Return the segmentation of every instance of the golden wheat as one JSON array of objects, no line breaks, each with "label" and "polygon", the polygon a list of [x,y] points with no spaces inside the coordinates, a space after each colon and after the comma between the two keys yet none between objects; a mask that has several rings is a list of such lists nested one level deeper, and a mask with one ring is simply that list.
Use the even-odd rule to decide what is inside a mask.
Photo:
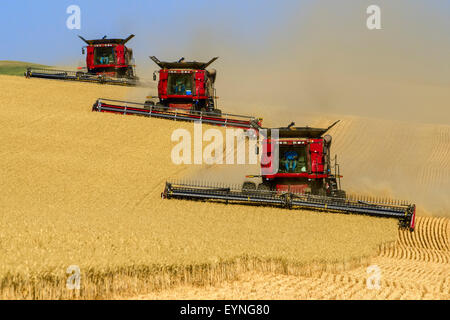
[{"label": "golden wheat", "polygon": [[[396,221],[356,216],[282,210],[276,209],[181,201],[161,200],[160,195],[166,178],[184,176],[188,166],[176,166],[170,160],[171,131],[180,127],[191,129],[193,125],[161,120],[93,113],[90,107],[98,96],[125,99],[136,94],[135,89],[79,83],[0,76],[1,95],[0,174],[1,213],[0,218],[0,297],[5,298],[103,298],[115,295],[134,295],[183,283],[198,284],[211,284],[230,279],[247,270],[275,271],[290,274],[306,274],[336,268],[344,269],[363,262],[383,243],[396,240]],[[81,269],[81,290],[66,290],[67,267],[75,264]]]}]

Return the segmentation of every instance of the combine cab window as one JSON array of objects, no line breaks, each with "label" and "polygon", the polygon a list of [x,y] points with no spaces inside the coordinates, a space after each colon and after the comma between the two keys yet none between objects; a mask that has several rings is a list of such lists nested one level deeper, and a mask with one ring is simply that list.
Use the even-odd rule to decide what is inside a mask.
[{"label": "combine cab window", "polygon": [[115,47],[96,47],[95,49],[94,62],[95,65],[102,65],[113,64],[115,63],[114,48]]},{"label": "combine cab window", "polygon": [[189,73],[169,73],[168,82],[168,94],[171,95],[192,95],[194,94],[193,89],[193,74]]},{"label": "combine cab window", "polygon": [[279,173],[304,173],[308,171],[306,147],[305,145],[279,145],[279,157],[280,161]]}]

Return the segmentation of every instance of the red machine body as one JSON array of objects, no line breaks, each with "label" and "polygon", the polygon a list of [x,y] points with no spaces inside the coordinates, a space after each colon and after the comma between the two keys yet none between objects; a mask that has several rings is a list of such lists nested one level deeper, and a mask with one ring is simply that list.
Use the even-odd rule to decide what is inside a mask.
[{"label": "red machine body", "polygon": [[101,75],[106,75],[112,77],[123,78],[134,78],[135,76],[133,58],[133,50],[124,45],[135,35],[131,35],[125,39],[105,39],[107,38],[92,40],[87,40],[80,36],[79,37],[88,45],[83,48],[83,54],[86,47],[86,66],[88,74]]},{"label": "red machine body", "polygon": [[[152,55],[151,59],[162,69],[159,70],[158,95],[159,102],[157,104],[164,108],[177,109],[184,109],[187,111],[200,111],[221,114],[221,111],[216,108],[214,83],[217,72],[213,69],[209,70],[205,69],[218,58],[216,57],[205,63],[193,61],[185,63],[183,58],[176,62],[162,62]],[[146,101],[149,105],[152,101]],[[156,72],[153,77],[156,79]]]},{"label": "red machine body", "polygon": [[[297,193],[308,193],[320,195],[341,196],[345,196],[344,191],[340,190],[339,181],[340,176],[339,172],[339,165],[334,161],[333,167],[330,155],[331,143],[332,139],[330,135],[323,134],[338,122],[325,129],[305,127],[289,127],[276,129],[276,136],[271,128],[269,134],[264,138],[262,143],[261,172],[262,183],[257,188],[261,190],[268,190]],[[278,159],[275,158],[278,153]]]}]

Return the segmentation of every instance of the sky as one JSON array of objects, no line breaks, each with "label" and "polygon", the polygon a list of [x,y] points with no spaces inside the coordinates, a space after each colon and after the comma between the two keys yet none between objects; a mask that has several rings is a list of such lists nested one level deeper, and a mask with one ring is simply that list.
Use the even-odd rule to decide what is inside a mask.
[{"label": "sky", "polygon": [[[6,49],[0,52],[0,60],[23,60],[48,64],[80,57],[82,43],[77,36],[79,34],[86,38],[94,38],[106,35],[110,37],[124,37],[132,33],[137,35],[131,44],[138,49],[146,49],[147,52],[138,51],[137,56],[141,58],[155,52],[165,53],[164,47],[186,49],[192,41],[208,34],[212,45],[225,41],[228,45],[243,46],[247,50],[264,49],[264,45],[273,46],[277,45],[277,38],[283,38],[287,32],[298,34],[298,30],[292,31],[293,19],[297,29],[302,27],[301,21],[309,18],[318,7],[326,14],[322,16],[314,15],[325,28],[335,28],[332,23],[343,24],[357,17],[361,23],[359,27],[363,28],[366,19],[365,8],[370,4],[380,4],[384,18],[390,14],[387,0],[367,0],[350,1],[346,0],[334,1],[312,0],[165,0],[116,0],[102,1],[80,0],[17,0],[13,1],[1,0],[0,21],[0,32]],[[431,14],[441,17],[430,17],[449,21],[450,15],[450,0],[399,0],[400,5],[395,8],[396,15],[400,16],[409,11],[414,13],[411,22],[422,23],[420,15],[424,18]],[[70,30],[65,26],[68,15],[65,10],[73,3],[81,8],[81,30]],[[438,36],[450,30],[434,30],[429,36]],[[419,9],[416,3],[425,3],[429,13]],[[441,26],[447,29],[450,25],[446,23]],[[396,27],[402,25],[401,20]]]},{"label": "sky", "polygon": [[[234,38],[236,42],[257,45],[265,42],[264,35],[290,15],[290,9],[297,9],[309,0],[293,1],[284,1],[281,5],[276,1],[259,1],[255,0],[243,1],[230,0],[224,1],[198,0],[133,0],[129,1],[119,0],[100,1],[80,0],[42,0],[38,1],[26,0],[7,1],[1,0],[0,27],[4,44],[8,44],[5,51],[0,52],[0,60],[22,60],[47,64],[71,59],[80,55],[82,43],[76,35],[81,35],[86,38],[99,38],[105,35],[112,38],[117,37],[121,38],[133,33],[137,36],[129,45],[139,49],[144,49],[148,51],[136,53],[139,58],[158,52],[165,52],[161,48],[167,45],[183,48],[194,38],[200,34],[216,31],[225,37]],[[80,6],[81,12],[81,30],[70,30],[65,26],[68,15],[65,10],[72,4]]]},{"label": "sky", "polygon": [[[2,41],[0,53],[0,60],[17,60],[57,66],[79,66],[85,62],[80,50],[84,44],[76,35],[89,39],[101,38],[105,35],[111,38],[124,38],[131,34],[137,35],[127,45],[133,49],[136,60],[138,76],[150,78],[156,67],[148,57],[153,54],[161,60],[173,61],[183,56],[188,60],[206,61],[215,56],[220,56],[212,67],[218,69],[217,86],[219,95],[228,100],[280,106],[299,109],[393,118],[450,124],[450,119],[443,119],[439,112],[448,109],[450,86],[450,0],[442,0],[198,0],[111,0],[107,1],[77,0],[0,0],[0,33]],[[381,30],[368,30],[366,26],[367,7],[374,4],[381,8]],[[71,5],[78,5],[81,10],[81,30],[70,30],[66,27],[67,9]]]}]

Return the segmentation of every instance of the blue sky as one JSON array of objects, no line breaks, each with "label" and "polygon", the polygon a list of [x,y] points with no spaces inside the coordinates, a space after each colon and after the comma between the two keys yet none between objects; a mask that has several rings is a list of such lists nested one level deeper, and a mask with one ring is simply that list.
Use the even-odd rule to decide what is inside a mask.
[{"label": "blue sky", "polygon": [[[96,38],[105,35],[112,37],[124,37],[133,32],[137,37],[130,42],[131,47],[149,51],[141,54],[146,56],[155,52],[157,47],[172,46],[177,43],[181,48],[199,34],[212,32],[225,33],[238,42],[250,45],[257,45],[264,42],[264,35],[274,26],[290,15],[291,10],[297,10],[298,6],[306,3],[310,0],[294,1],[284,1],[281,5],[276,1],[260,1],[254,0],[244,1],[232,0],[222,1],[200,0],[133,0],[129,1],[119,0],[101,1],[79,0],[36,0],[1,1],[0,26],[3,43],[8,45],[0,53],[0,60],[21,60],[51,64],[56,61],[64,62],[80,55],[82,43],[77,36],[79,34],[86,38]],[[66,12],[67,6],[77,4],[81,9],[81,30],[70,30],[66,28],[66,21],[69,16]]]},{"label": "blue sky", "polygon": [[[429,41],[434,38],[438,44],[449,40],[450,0],[395,0],[398,5],[391,10],[390,6],[394,6],[390,0],[339,0],[190,0],[115,0],[103,1],[81,0],[17,0],[11,1],[1,0],[0,31],[3,50],[0,50],[0,60],[19,60],[49,64],[71,64],[82,58],[80,49],[83,44],[78,38],[78,33],[86,38],[108,37],[125,37],[133,32],[136,36],[129,44],[134,48],[137,61],[148,61],[148,55],[160,55],[173,59],[181,55],[195,54],[198,59],[208,59],[211,54],[220,54],[224,49],[239,48],[247,58],[268,55],[276,48],[287,51],[295,47],[312,45],[304,40],[315,37],[311,22],[319,29],[328,30],[329,35],[341,27],[340,42],[350,41],[352,46],[358,46],[360,40],[368,35],[364,29],[365,9],[369,4],[380,4],[384,25],[409,38],[419,37],[419,41]],[[73,3],[81,7],[81,30],[66,29],[67,7]],[[422,23],[427,30],[426,35],[418,35]],[[356,32],[364,35],[356,40]],[[348,25],[348,30],[341,29],[343,25]],[[309,21],[310,25],[301,25],[305,21]],[[330,43],[336,39],[324,39]],[[435,51],[441,47],[433,45]]]}]

